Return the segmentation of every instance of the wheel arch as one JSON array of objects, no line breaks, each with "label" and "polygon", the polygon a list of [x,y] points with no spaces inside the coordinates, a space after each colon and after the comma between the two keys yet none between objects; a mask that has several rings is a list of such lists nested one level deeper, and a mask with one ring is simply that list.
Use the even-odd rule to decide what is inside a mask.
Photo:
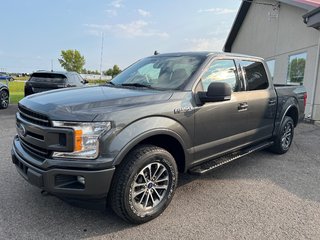
[{"label": "wheel arch", "polygon": [[129,142],[119,153],[116,157],[114,161],[114,165],[119,165],[128,153],[138,146],[144,144],[149,144],[157,146],[162,148],[168,151],[174,158],[177,164],[179,172],[186,172],[186,162],[190,155],[186,149],[185,144],[181,137],[176,133],[170,130],[166,129],[154,129],[156,130],[151,130],[144,134],[137,137]]},{"label": "wheel arch", "polygon": [[10,93],[8,88],[6,87],[2,87],[1,89],[0,87],[0,91],[5,91],[9,94],[7,95],[10,96]]},{"label": "wheel arch", "polygon": [[298,104],[296,100],[292,98],[288,99],[285,104],[279,106],[278,110],[277,111],[277,116],[275,120],[275,125],[273,133],[273,136],[276,136],[278,133],[280,129],[280,127],[286,116],[288,116],[292,118],[294,122],[294,127],[296,127],[299,122],[299,113]]},{"label": "wheel arch", "polygon": [[172,155],[176,162],[178,169],[179,172],[185,172],[185,153],[181,143],[174,137],[170,135],[164,134],[157,134],[159,135],[154,135],[147,138],[138,143],[138,145],[143,144],[149,144],[157,146],[164,149],[170,153]]},{"label": "wheel arch", "polygon": [[294,123],[294,127],[296,127],[298,123],[299,117],[299,113],[297,107],[294,105],[290,105],[286,110],[283,115],[281,122],[282,123],[286,115],[287,116],[288,116],[292,118]]},{"label": "wheel arch", "polygon": [[125,127],[117,129],[117,127],[114,128],[115,130],[110,136],[103,140],[104,144],[102,151],[112,156],[113,160],[111,165],[115,166],[120,164],[127,154],[139,144],[152,144],[165,149],[172,154],[176,161],[180,172],[185,172],[189,162],[192,160],[192,133],[190,136],[189,132],[185,126],[176,120],[165,116],[150,116],[133,122]]}]

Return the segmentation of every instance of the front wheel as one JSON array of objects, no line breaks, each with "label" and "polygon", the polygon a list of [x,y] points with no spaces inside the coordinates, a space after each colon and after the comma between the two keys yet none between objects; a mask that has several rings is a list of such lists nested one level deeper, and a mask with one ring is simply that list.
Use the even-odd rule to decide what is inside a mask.
[{"label": "front wheel", "polygon": [[163,149],[152,145],[142,145],[130,152],[120,165],[116,171],[109,195],[109,203],[116,214],[128,222],[139,224],[152,220],[163,212],[169,204],[174,194],[177,185],[178,173],[176,163],[174,159],[170,153]]},{"label": "front wheel", "polygon": [[274,144],[271,148],[271,151],[278,154],[282,154],[286,153],[289,149],[293,140],[294,132],[294,123],[291,117],[287,116],[286,115],[280,127],[280,129],[276,137],[275,138]]}]

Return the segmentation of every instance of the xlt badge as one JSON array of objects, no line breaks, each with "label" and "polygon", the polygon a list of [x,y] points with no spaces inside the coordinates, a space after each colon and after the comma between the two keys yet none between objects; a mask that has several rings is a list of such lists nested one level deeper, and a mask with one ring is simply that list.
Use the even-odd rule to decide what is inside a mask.
[{"label": "xlt badge", "polygon": [[174,114],[177,114],[187,112],[192,111],[192,107],[190,105],[189,107],[185,107],[177,108],[174,109]]}]

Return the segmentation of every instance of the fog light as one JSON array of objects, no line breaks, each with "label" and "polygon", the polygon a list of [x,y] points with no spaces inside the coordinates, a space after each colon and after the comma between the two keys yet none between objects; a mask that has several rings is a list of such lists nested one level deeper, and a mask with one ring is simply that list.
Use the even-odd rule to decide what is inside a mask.
[{"label": "fog light", "polygon": [[85,185],[85,178],[81,176],[77,176],[77,181],[82,184]]}]

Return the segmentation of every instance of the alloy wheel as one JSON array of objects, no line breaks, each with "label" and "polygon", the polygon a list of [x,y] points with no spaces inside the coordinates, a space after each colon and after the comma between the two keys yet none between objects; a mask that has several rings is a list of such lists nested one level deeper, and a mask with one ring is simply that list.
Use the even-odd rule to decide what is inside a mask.
[{"label": "alloy wheel", "polygon": [[169,185],[169,172],[166,166],[161,163],[157,162],[153,162],[144,167],[135,177],[131,185],[130,195],[132,206],[137,212],[141,216],[142,216],[153,210],[157,206],[158,206],[166,195]]},{"label": "alloy wheel", "polygon": [[288,123],[284,126],[283,134],[281,138],[281,142],[282,148],[286,150],[287,149],[289,148],[292,140],[292,131],[293,127],[291,123],[290,122],[286,122]]},{"label": "alloy wheel", "polygon": [[1,91],[0,94],[0,103],[2,108],[7,108],[9,104],[9,96],[7,92],[5,91]]}]

